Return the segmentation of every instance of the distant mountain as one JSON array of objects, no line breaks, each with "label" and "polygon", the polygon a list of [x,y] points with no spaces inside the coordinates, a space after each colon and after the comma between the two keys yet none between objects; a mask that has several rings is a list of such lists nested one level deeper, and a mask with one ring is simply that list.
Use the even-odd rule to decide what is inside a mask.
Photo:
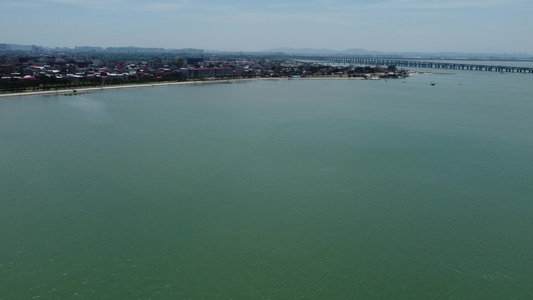
[{"label": "distant mountain", "polygon": [[324,48],[320,49],[312,48],[300,48],[280,47],[259,52],[262,53],[270,53],[281,52],[290,55],[313,55],[324,56],[335,55],[358,56],[393,56],[415,58],[447,59],[512,59],[526,59],[528,60],[533,59],[532,55],[525,53],[515,53],[511,54],[507,53],[502,54],[480,53],[445,52],[397,52],[393,51],[389,52],[371,51],[359,48],[353,48],[342,51],[335,50]]},{"label": "distant mountain", "polygon": [[368,51],[364,49],[358,48],[353,48],[342,51],[335,50],[324,48],[319,49],[315,48],[297,48],[285,47],[276,48],[267,50],[261,52],[265,53],[269,53],[282,52],[286,54],[292,54],[315,55],[378,55],[383,53],[374,51]]},{"label": "distant mountain", "polygon": [[41,51],[84,51],[107,52],[115,52],[164,53],[192,53],[196,54],[207,53],[216,53],[238,55],[259,55],[279,52],[290,55],[343,56],[369,56],[413,58],[420,59],[424,58],[429,59],[457,59],[480,60],[533,60],[533,55],[526,53],[477,53],[455,52],[428,52],[406,51],[401,52],[395,51],[382,52],[380,51],[370,51],[360,48],[352,48],[341,51],[324,48],[299,48],[283,47],[275,48],[263,51],[226,51],[218,50],[186,49],[176,49],[129,47],[98,47],[78,46],[73,49],[65,47],[61,48],[57,47],[53,48],[45,46],[27,45],[12,44],[0,43],[0,53],[12,51],[43,52]]},{"label": "distant mountain", "polygon": [[342,54],[347,55],[366,55],[373,54],[377,54],[380,52],[372,51],[368,51],[364,49],[358,48],[352,48],[350,49],[349,49],[342,51]]},{"label": "distant mountain", "polygon": [[327,55],[337,55],[343,53],[340,51],[323,48],[322,49],[310,48],[301,48],[279,47],[281,48],[277,48],[266,50],[261,52],[269,53],[282,52],[286,54],[296,54]]}]

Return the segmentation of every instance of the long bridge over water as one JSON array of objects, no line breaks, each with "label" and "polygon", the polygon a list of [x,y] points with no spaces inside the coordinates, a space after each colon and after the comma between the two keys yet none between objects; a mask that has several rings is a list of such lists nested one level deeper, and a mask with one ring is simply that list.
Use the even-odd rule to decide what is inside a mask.
[{"label": "long bridge over water", "polygon": [[498,66],[487,64],[456,63],[452,62],[437,62],[433,61],[431,62],[414,60],[379,58],[361,57],[357,58],[343,57],[330,57],[318,56],[314,57],[306,56],[293,57],[293,59],[306,61],[310,60],[321,61],[332,63],[349,64],[359,64],[371,66],[386,66],[393,65],[403,67],[430,68],[441,69],[469,70],[480,71],[493,71],[500,72],[523,73],[533,73],[533,67],[502,66]]}]

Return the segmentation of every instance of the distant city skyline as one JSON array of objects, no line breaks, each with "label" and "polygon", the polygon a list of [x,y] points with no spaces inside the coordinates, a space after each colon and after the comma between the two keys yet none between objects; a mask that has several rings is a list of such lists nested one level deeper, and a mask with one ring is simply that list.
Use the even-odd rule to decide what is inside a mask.
[{"label": "distant city skyline", "polygon": [[330,49],[342,51],[353,48],[360,48],[371,51],[396,52],[454,52],[477,53],[522,53],[533,54],[533,41],[528,30],[533,27],[533,2],[525,0],[424,0],[380,0],[376,1],[318,0],[284,2],[275,0],[260,3],[240,0],[217,2],[210,0],[198,1],[88,0],[3,0],[0,4],[0,43],[35,45],[54,47],[96,46],[103,47],[126,47],[197,48],[209,50],[244,51],[261,51],[281,47]]}]

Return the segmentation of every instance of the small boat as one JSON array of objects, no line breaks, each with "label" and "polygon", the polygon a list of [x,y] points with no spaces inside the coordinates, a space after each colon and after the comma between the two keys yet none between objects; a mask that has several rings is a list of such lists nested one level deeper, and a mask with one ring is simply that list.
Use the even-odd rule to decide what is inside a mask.
[{"label": "small boat", "polygon": [[435,86],[435,83],[431,83],[431,86]]}]

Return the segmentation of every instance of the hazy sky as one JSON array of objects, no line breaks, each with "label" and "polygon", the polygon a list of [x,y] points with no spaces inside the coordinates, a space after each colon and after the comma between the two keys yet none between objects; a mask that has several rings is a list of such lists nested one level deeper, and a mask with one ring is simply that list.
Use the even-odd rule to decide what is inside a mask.
[{"label": "hazy sky", "polygon": [[205,0],[28,0],[0,0],[0,43],[34,44],[45,46],[126,46],[180,48],[196,48],[226,50],[262,50],[279,47],[347,49],[354,48],[383,51],[413,51],[438,52],[442,51],[512,53],[522,52],[533,54],[533,0],[304,0],[283,1]]}]

